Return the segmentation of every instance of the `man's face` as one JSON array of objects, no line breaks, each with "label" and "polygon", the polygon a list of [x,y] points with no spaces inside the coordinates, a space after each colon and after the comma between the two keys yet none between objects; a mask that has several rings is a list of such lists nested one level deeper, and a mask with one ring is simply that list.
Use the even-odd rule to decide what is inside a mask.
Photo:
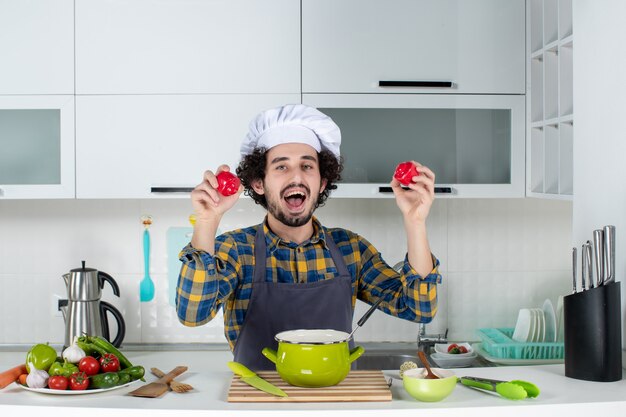
[{"label": "man's face", "polygon": [[267,162],[264,180],[253,185],[256,193],[265,195],[269,213],[282,223],[288,226],[295,227],[301,226],[309,222],[315,209],[319,194],[323,191],[326,184],[325,180],[321,180],[317,150],[308,145],[296,143],[291,143],[274,146],[266,154]]}]

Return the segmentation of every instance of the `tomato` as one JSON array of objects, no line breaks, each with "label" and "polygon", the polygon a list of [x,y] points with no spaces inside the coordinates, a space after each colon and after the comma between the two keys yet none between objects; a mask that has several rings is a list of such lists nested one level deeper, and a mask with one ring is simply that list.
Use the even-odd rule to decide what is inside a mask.
[{"label": "tomato", "polygon": [[55,376],[53,376],[48,379],[48,386],[50,389],[61,390],[67,390],[69,382],[67,378],[63,376],[59,375]]},{"label": "tomato", "polygon": [[464,346],[458,346],[459,352],[460,353],[468,353],[468,349]]},{"label": "tomato", "polygon": [[85,372],[80,371],[71,375],[69,381],[69,388],[72,390],[86,390],[89,386],[89,378]]},{"label": "tomato", "polygon": [[240,186],[240,182],[239,178],[235,175],[228,171],[222,171],[217,175],[218,185],[218,192],[225,196],[228,196],[236,194]]},{"label": "tomato", "polygon": [[451,349],[452,350],[456,348],[458,349],[458,345],[455,343],[453,343],[448,346],[447,351],[449,353],[451,353]]},{"label": "tomato", "polygon": [[394,174],[394,178],[398,180],[402,185],[408,185],[412,182],[412,178],[420,175],[415,165],[411,161],[401,163],[397,166]]},{"label": "tomato", "polygon": [[78,366],[78,370],[84,372],[89,376],[96,375],[100,370],[100,364],[97,359],[91,356],[84,356],[79,362]]},{"label": "tomato", "polygon": [[105,373],[108,372],[116,372],[120,370],[120,363],[118,357],[111,353],[105,353],[100,359],[100,363],[101,371]]}]

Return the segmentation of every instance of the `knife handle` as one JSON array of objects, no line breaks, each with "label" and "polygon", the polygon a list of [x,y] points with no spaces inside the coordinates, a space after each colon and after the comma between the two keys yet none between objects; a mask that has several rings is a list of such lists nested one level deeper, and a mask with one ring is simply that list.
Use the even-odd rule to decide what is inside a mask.
[{"label": "knife handle", "polygon": [[585,254],[587,266],[587,277],[588,283],[587,288],[590,289],[594,288],[593,276],[593,272],[592,249],[592,245],[591,243],[588,239],[585,245]]},{"label": "knife handle", "polygon": [[573,246],[572,251],[572,262],[573,282],[573,290],[572,294],[577,292],[577,248]]},{"label": "knife handle", "polygon": [[157,382],[162,383],[168,383],[176,377],[181,374],[187,371],[188,367],[186,366],[178,366],[173,369],[173,370],[166,374],[157,381]]},{"label": "knife handle", "polygon": [[605,274],[604,260],[605,256],[604,251],[604,232],[601,228],[593,231],[594,256],[595,260],[596,270],[596,286],[600,286],[603,285]]},{"label": "knife handle", "polygon": [[614,281],[615,277],[615,226],[608,225],[604,227],[604,242],[605,246],[606,266],[606,278],[605,282],[608,283]]}]

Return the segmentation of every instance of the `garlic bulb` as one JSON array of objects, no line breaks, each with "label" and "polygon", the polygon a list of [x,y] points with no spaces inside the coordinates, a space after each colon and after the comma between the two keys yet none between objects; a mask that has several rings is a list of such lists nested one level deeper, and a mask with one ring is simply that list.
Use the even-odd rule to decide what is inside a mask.
[{"label": "garlic bulb", "polygon": [[72,345],[65,349],[62,354],[63,359],[73,364],[78,363],[82,358],[86,356],[85,351],[79,347],[76,343],[77,336],[75,337]]},{"label": "garlic bulb", "polygon": [[45,388],[47,385],[49,376],[47,372],[43,370],[36,369],[33,363],[29,361],[29,367],[31,371],[28,375],[26,379],[26,383],[28,387],[33,388]]}]

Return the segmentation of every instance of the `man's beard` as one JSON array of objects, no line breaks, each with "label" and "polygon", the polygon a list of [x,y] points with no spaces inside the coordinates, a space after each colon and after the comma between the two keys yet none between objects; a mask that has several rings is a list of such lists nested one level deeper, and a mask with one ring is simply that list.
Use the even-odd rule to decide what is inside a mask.
[{"label": "man's beard", "polygon": [[[316,207],[315,203],[308,212],[303,213],[297,217],[290,217],[288,214],[281,210],[279,203],[270,199],[267,199],[268,211],[271,215],[283,224],[287,226],[294,227],[298,227],[307,224],[311,219],[314,211]],[[307,198],[311,198],[310,194],[309,192]],[[282,198],[282,192],[281,194],[279,198]],[[266,190],[266,195],[269,195]]]}]

